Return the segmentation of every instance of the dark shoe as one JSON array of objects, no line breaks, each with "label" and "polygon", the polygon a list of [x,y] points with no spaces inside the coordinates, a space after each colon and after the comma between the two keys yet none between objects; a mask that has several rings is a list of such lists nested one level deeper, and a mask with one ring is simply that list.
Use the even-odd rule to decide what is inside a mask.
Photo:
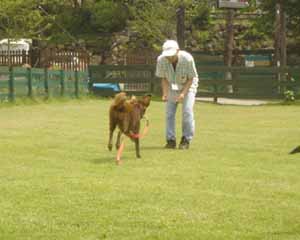
[{"label": "dark shoe", "polygon": [[181,149],[188,149],[189,147],[189,142],[184,136],[183,138],[182,136],[181,141],[178,148]]},{"label": "dark shoe", "polygon": [[171,149],[175,149],[176,147],[176,141],[174,140],[167,140],[167,145],[166,143],[165,148]]}]

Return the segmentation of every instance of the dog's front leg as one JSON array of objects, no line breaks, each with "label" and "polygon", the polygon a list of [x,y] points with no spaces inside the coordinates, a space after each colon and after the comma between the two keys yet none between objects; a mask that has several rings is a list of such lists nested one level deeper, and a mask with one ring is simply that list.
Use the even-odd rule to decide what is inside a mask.
[{"label": "dog's front leg", "polygon": [[112,149],[112,144],[113,132],[111,129],[109,133],[109,137],[108,148],[110,152]]},{"label": "dog's front leg", "polygon": [[139,138],[135,138],[134,142],[135,141],[136,156],[137,158],[141,158],[140,151]]},{"label": "dog's front leg", "polygon": [[123,132],[119,131],[117,137],[116,146],[115,144],[117,151],[120,147],[121,143],[121,137],[122,133]]}]

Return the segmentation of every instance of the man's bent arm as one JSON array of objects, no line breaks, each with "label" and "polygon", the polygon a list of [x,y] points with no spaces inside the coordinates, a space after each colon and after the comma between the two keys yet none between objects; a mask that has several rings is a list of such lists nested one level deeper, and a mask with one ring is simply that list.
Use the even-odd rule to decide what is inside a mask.
[{"label": "man's bent arm", "polygon": [[193,82],[193,78],[189,79],[185,82],[182,90],[181,93],[182,94],[185,96],[189,90]]}]

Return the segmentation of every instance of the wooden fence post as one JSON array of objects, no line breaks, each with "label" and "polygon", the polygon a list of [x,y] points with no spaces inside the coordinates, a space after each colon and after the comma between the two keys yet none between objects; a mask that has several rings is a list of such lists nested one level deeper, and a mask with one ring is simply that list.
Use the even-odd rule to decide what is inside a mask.
[{"label": "wooden fence post", "polygon": [[218,94],[217,96],[218,92],[218,84],[214,84],[213,86],[214,90],[214,103],[218,103]]},{"label": "wooden fence post", "polygon": [[232,75],[233,79],[232,77],[233,83],[233,92],[234,94],[238,94],[238,80],[240,77],[240,72],[233,72]]},{"label": "wooden fence post", "polygon": [[64,82],[65,75],[64,70],[61,69],[60,72],[60,80],[61,92],[61,96],[64,96],[65,88],[65,80]]},{"label": "wooden fence post", "polygon": [[46,97],[49,97],[49,92],[48,77],[48,69],[46,68],[44,68],[44,90],[45,88]]},{"label": "wooden fence post", "polygon": [[93,81],[91,68],[89,66],[88,71],[88,94],[91,94],[93,89],[93,82],[91,81]]},{"label": "wooden fence post", "polygon": [[152,68],[151,73],[150,88],[150,92],[153,93],[155,88],[154,85],[155,74],[155,70],[153,69]]},{"label": "wooden fence post", "polygon": [[75,97],[78,98],[79,96],[79,78],[78,71],[76,68],[75,73]]},{"label": "wooden fence post", "polygon": [[9,68],[9,101],[13,102],[14,100],[15,102],[15,94],[14,81],[14,77],[13,68],[11,65]]},{"label": "wooden fence post", "polygon": [[27,76],[28,90],[28,97],[32,97],[32,77],[31,68],[27,68]]}]

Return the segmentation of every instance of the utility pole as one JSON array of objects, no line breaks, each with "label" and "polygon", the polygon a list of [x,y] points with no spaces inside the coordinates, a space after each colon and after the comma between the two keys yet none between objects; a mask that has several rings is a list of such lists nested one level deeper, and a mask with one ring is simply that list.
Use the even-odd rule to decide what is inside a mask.
[{"label": "utility pole", "polygon": [[279,3],[276,3],[276,7],[275,22],[275,33],[274,50],[275,50],[274,55],[274,60],[273,65],[279,67],[280,67],[280,57],[281,53],[280,49],[281,43],[281,39],[280,28],[281,30],[280,23],[280,15],[281,17],[280,11],[281,13],[280,8],[281,8]]},{"label": "utility pole", "polygon": [[[227,13],[226,24],[226,30],[225,49],[225,53],[224,60],[225,66],[230,67],[232,66],[233,57],[234,39],[234,20],[235,10],[233,9],[228,9]],[[232,80],[232,76],[231,72],[226,72],[225,75],[225,79],[228,80]],[[228,92],[232,93],[233,91],[232,85],[228,85]]]},{"label": "utility pole", "polygon": [[287,63],[287,47],[286,30],[286,13],[283,4],[281,0],[280,7],[280,23],[281,41],[280,47],[281,49],[281,65],[282,67],[286,67]]},{"label": "utility pole", "polygon": [[226,66],[231,67],[232,65],[233,56],[234,40],[234,11],[233,9],[229,9],[227,14],[226,23],[226,32],[225,51],[225,60],[224,58],[225,64]]},{"label": "utility pole", "polygon": [[283,4],[281,0],[279,0],[276,4],[276,8],[275,27],[275,40],[274,47],[275,51],[274,60],[274,65],[279,67],[282,66],[286,66],[287,62],[287,51],[286,30],[286,15]]},{"label": "utility pole", "polygon": [[[274,56],[274,65],[278,67],[286,67],[287,65],[287,51],[286,30],[286,15],[283,2],[282,0],[278,0],[276,4],[276,8],[275,27],[275,40],[274,47],[275,51]],[[285,74],[280,72],[277,76],[278,81],[284,81],[285,79]],[[281,92],[282,94],[283,90],[280,86],[278,90],[280,94]]]}]

